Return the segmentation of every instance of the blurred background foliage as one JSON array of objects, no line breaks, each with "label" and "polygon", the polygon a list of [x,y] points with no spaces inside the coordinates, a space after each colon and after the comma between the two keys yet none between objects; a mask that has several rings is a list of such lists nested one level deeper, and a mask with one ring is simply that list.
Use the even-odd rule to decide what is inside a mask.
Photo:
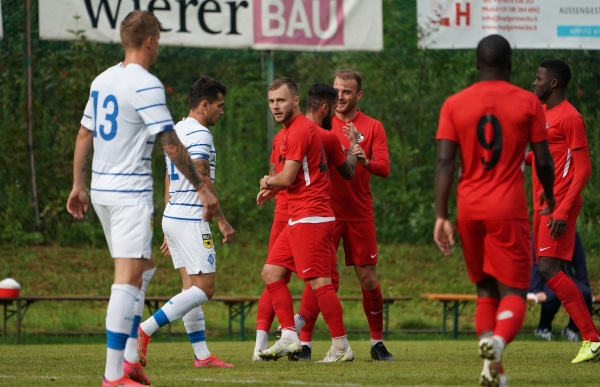
[{"label": "blurred background foliage", "polygon": [[[92,81],[96,75],[123,59],[122,47],[85,41],[85,31],[75,32],[79,39],[71,42],[39,41],[37,3],[33,1],[32,14],[34,146],[41,224],[36,226],[32,211],[25,124],[24,29],[23,1],[3,1],[4,37],[0,44],[0,244],[24,245],[47,244],[102,246],[104,239],[100,224],[91,210],[85,221],[74,222],[64,208],[72,182],[72,158],[76,134]],[[298,82],[302,95],[314,82],[331,82],[333,70],[348,67],[362,71],[364,96],[359,106],[362,111],[382,121],[386,129],[391,159],[391,173],[387,179],[373,177],[372,186],[379,241],[429,244],[433,219],[433,179],[436,149],[435,136],[439,110],[445,98],[477,80],[474,50],[417,50],[416,1],[384,0],[384,51],[324,53],[275,51],[275,76],[290,76]],[[262,243],[267,241],[272,217],[272,203],[262,209],[255,205],[258,181],[267,172],[270,147],[267,140],[265,52],[249,50],[223,50],[162,46],[158,60],[151,70],[165,84],[169,108],[176,121],[187,114],[187,89],[201,73],[220,79],[229,87],[224,116],[213,130],[218,154],[216,187],[224,212],[242,240]],[[512,82],[530,90],[539,61],[553,57],[564,59],[572,66],[573,78],[568,90],[569,100],[580,110],[586,122],[594,172],[584,192],[584,205],[579,221],[579,230],[588,248],[600,246],[600,238],[594,234],[600,220],[600,205],[598,160],[600,72],[600,54],[595,51],[518,50],[514,50]],[[153,155],[156,221],[159,226],[163,207],[164,161],[158,144]],[[156,226],[156,240],[162,240],[161,228]]]}]

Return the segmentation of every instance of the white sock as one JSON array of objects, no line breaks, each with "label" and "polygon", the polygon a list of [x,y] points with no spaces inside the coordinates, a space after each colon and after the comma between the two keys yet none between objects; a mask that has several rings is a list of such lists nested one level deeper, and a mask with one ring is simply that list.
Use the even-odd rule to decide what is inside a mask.
[{"label": "white sock", "polygon": [[297,333],[295,330],[287,329],[283,329],[285,330],[282,330],[281,338],[284,339],[288,340],[297,341],[299,340]]},{"label": "white sock", "polygon": [[141,324],[141,328],[146,334],[150,336],[156,332],[161,327],[171,322],[181,318],[192,309],[206,302],[208,298],[204,292],[197,287],[193,286],[191,288],[175,296],[170,300],[159,310],[152,316]]},{"label": "white sock", "polygon": [[371,347],[375,346],[376,344],[381,342],[382,344],[383,340],[376,340],[372,339],[370,341],[371,343]]},{"label": "white sock", "polygon": [[267,331],[257,330],[256,333],[256,340],[255,349],[261,350],[265,350],[268,349],[268,333]]},{"label": "white sock", "polygon": [[203,311],[200,305],[187,313],[183,318],[184,325],[195,354],[196,358],[202,360],[207,359],[211,354],[207,347],[205,336],[205,321]]},{"label": "white sock", "polygon": [[499,342],[501,343],[501,352],[504,351],[505,347],[506,347],[506,343],[504,339],[500,336],[494,335],[493,338],[494,338]]},{"label": "white sock", "polygon": [[304,346],[305,345],[312,349],[312,342],[302,342],[301,340],[301,344]]},{"label": "white sock", "polygon": [[111,288],[111,294],[108,305],[106,317],[107,345],[107,354],[105,371],[104,375],[107,380],[114,381],[124,377],[123,368],[124,352],[127,340],[132,330],[132,326],[134,317],[133,310],[136,297],[140,289],[130,285],[113,284]]},{"label": "white sock", "polygon": [[348,350],[349,344],[347,338],[347,336],[345,336],[338,338],[334,338],[332,339],[332,343],[333,347],[336,352],[344,352]]},{"label": "white sock", "polygon": [[299,314],[296,314],[294,317],[294,321],[296,328],[296,332],[300,332],[301,328],[302,329],[306,322],[303,317]]},{"label": "white sock", "polygon": [[138,293],[134,307],[134,319],[131,333],[126,345],[124,356],[125,360],[131,363],[139,363],[139,358],[137,352],[137,343],[138,327],[141,321],[142,316],[145,303],[145,292],[150,281],[156,270],[156,268],[144,271],[142,277],[142,285]]}]

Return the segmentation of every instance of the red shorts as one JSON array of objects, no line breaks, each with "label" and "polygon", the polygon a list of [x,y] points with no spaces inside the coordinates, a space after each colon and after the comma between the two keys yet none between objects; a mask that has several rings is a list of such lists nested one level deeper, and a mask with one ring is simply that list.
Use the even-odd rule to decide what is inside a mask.
[{"label": "red shorts", "polygon": [[533,226],[536,256],[550,257],[557,258],[568,261],[572,261],[573,253],[575,244],[576,224],[577,218],[582,206],[574,206],[569,210],[565,235],[558,239],[553,239],[549,234],[551,228],[547,226],[549,215],[540,215],[540,211],[534,211],[534,224]]},{"label": "red shorts", "polygon": [[375,223],[374,220],[366,221],[335,221],[335,229],[333,238],[334,246],[338,249],[340,240],[342,237],[345,255],[345,260],[346,266],[356,265],[361,266],[378,263],[378,258]]},{"label": "red shorts", "polygon": [[498,282],[511,287],[521,289],[528,289],[530,281],[531,261],[531,251],[529,225],[529,220],[508,219],[506,220],[471,221],[457,221],[457,226],[460,236],[464,258],[470,280],[475,283],[493,276]]},{"label": "red shorts", "polygon": [[334,221],[321,223],[298,223],[291,226],[286,226],[282,231],[269,252],[266,264],[281,266],[297,273],[299,278],[304,279],[319,277],[330,278],[339,282],[339,274],[337,268],[337,259],[335,249],[332,240],[332,236],[334,229]]},{"label": "red shorts", "polygon": [[272,224],[268,248],[268,251],[270,251],[277,238],[282,231],[287,226],[288,222],[289,221],[280,221],[274,220]]}]

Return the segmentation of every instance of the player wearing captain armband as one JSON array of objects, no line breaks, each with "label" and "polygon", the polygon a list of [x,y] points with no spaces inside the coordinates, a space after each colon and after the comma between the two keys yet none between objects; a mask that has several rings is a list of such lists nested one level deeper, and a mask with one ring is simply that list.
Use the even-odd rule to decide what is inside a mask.
[{"label": "player wearing captain armband", "polygon": [[86,165],[93,145],[94,151],[92,166],[91,200],[103,228],[109,249],[115,265],[114,278],[106,316],[107,350],[103,387],[117,386],[134,387],[151,384],[133,350],[125,354],[126,345],[136,339],[141,307],[136,308],[136,299],[143,299],[143,292],[149,278],[143,274],[151,258],[153,206],[152,198],[151,155],[155,137],[159,140],[163,149],[181,172],[182,177],[190,181],[193,192],[204,206],[204,219],[209,220],[218,209],[218,201],[199,176],[186,150],[173,130],[173,121],[167,108],[163,84],[147,70],[157,59],[160,34],[160,22],[151,12],[133,11],[125,17],[120,27],[121,40],[125,51],[124,61],[106,70],[93,81],[75,145],[73,175],[73,188],[68,199],[66,210],[76,218],[81,220],[89,205],[85,185]]}]

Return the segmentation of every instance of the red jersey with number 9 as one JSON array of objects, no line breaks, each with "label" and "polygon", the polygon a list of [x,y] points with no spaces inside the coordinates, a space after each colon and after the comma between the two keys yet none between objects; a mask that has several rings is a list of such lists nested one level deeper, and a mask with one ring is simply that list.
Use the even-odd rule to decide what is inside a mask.
[{"label": "red jersey with number 9", "polygon": [[528,215],[523,172],[525,154],[528,143],[548,140],[543,109],[538,97],[534,94],[504,81],[480,81],[448,98],[442,107],[436,140],[449,140],[458,144],[461,158],[460,173],[457,196],[458,208],[458,220],[468,220],[528,219]]}]

